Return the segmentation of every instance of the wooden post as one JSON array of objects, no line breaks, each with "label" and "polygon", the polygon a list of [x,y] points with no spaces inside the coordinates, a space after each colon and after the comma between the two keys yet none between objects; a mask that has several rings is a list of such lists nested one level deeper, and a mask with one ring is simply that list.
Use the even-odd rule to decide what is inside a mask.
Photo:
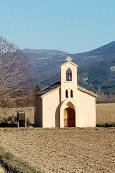
[{"label": "wooden post", "polygon": [[19,113],[17,111],[17,126],[19,129]]},{"label": "wooden post", "polygon": [[27,127],[26,115],[25,113],[25,127]]},{"label": "wooden post", "polygon": [[18,121],[18,124],[17,125],[19,129],[19,119]]}]

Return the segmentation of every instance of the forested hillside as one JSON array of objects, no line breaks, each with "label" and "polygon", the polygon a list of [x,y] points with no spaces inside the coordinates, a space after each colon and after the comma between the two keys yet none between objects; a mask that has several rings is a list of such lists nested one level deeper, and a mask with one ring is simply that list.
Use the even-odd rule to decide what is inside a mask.
[{"label": "forested hillside", "polygon": [[34,79],[41,87],[45,87],[59,80],[60,80],[60,64],[64,63],[65,61],[66,56],[71,56],[74,62],[78,64],[78,83],[83,86],[87,88],[95,91],[100,90],[107,94],[115,94],[115,41],[96,49],[88,52],[76,54],[72,54],[61,51],[54,50],[50,50],[36,49],[37,50],[31,49],[25,49],[23,50],[24,54],[28,57],[29,61],[31,64],[32,71],[32,75]]}]

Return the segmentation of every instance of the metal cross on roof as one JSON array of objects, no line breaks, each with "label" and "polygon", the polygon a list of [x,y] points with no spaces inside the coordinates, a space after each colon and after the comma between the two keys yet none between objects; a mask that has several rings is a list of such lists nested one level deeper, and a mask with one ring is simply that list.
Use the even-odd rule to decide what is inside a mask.
[{"label": "metal cross on roof", "polygon": [[67,59],[66,60],[67,62],[71,62],[72,60],[73,59],[69,56],[65,58]]}]

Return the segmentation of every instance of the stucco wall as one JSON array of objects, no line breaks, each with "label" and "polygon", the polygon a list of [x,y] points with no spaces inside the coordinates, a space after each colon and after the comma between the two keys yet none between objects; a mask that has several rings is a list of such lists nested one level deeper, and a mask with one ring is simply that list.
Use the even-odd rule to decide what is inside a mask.
[{"label": "stucco wall", "polygon": [[[38,113],[39,118],[42,117],[42,123],[42,127],[50,128],[51,127],[64,127],[64,109],[69,105],[67,105],[69,101],[74,106],[75,110],[75,117],[76,123],[75,121],[75,126],[80,127],[95,127],[96,125],[96,118],[95,97],[92,96],[83,91],[79,90],[77,87],[77,65],[71,62],[67,62],[61,65],[61,86],[50,91],[46,93],[41,96],[42,102],[39,103],[39,107],[41,104],[41,108],[39,109],[38,109],[40,113]],[[72,77],[72,81],[70,81],[66,80],[66,72],[69,67],[71,69]],[[71,92],[72,90],[73,92],[73,97],[71,93]],[[41,119],[39,120],[40,122],[41,120]],[[66,91],[67,89],[67,93]]]},{"label": "stucco wall", "polygon": [[[65,92],[67,88],[68,92],[68,97],[70,97],[70,93],[71,89],[72,89],[74,93],[73,92],[73,97],[77,98],[75,97],[77,97],[77,92],[76,88],[77,82],[77,65],[72,63],[67,62],[61,65],[61,101],[62,103],[65,99]],[[66,71],[69,67],[70,68],[72,72],[72,81],[66,81]]]},{"label": "stucco wall", "polygon": [[60,107],[59,109],[60,101],[60,87],[59,87],[55,89],[54,89],[46,94],[42,96],[42,109],[43,127],[47,128],[54,127],[59,127],[59,113]]},{"label": "stucco wall", "polygon": [[14,115],[14,116],[17,115],[17,111],[22,110],[25,112],[26,118],[28,118],[31,123],[34,124],[34,114],[35,108],[33,107],[24,107],[20,109],[18,108],[0,108],[0,117],[6,117]]},{"label": "stucco wall", "polygon": [[78,91],[78,105],[79,109],[78,122],[78,126],[81,127],[95,127],[96,125],[96,110],[95,97],[93,97],[86,93],[82,92],[79,89]]}]

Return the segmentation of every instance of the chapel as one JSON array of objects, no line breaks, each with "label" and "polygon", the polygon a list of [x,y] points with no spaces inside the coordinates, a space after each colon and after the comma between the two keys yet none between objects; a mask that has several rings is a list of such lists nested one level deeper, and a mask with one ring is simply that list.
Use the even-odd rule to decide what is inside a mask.
[{"label": "chapel", "polygon": [[62,128],[67,127],[95,127],[96,125],[96,94],[82,87],[77,84],[77,80],[78,76],[77,75],[77,71],[78,65],[72,62],[72,61],[71,57],[67,57],[65,63],[60,66],[60,82],[58,82],[46,88],[38,93],[36,99],[36,108],[34,120],[35,125],[40,127],[47,128],[51,128],[58,127]]}]

